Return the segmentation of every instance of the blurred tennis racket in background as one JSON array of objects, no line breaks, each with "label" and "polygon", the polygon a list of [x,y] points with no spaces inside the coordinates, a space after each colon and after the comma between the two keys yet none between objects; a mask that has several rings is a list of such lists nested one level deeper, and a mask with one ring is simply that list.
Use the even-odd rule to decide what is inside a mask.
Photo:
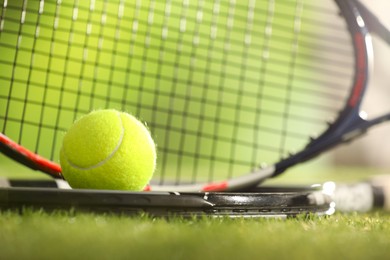
[{"label": "blurred tennis racket in background", "polygon": [[389,119],[389,113],[367,122],[359,108],[366,89],[373,55],[370,33],[374,33],[390,45],[390,32],[357,0],[295,1],[158,1],[93,0],[89,1],[14,0],[1,2],[0,35],[0,151],[23,164],[61,179],[61,170],[57,163],[63,134],[76,118],[94,109],[113,108],[127,111],[146,121],[158,146],[158,169],[149,189],[175,191],[215,191],[244,190],[281,173],[290,167],[308,160],[341,143],[346,142],[363,133],[372,126]]}]

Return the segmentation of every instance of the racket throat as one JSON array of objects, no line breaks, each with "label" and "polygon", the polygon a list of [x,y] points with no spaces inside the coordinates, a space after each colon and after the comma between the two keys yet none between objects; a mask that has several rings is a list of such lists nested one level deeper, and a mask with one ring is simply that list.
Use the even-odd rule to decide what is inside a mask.
[{"label": "racket throat", "polygon": [[304,150],[292,155],[276,164],[275,165],[275,171],[272,177],[277,176],[282,173],[288,168],[297,164],[305,162],[319,155],[324,152],[329,150],[338,145],[342,143],[347,143],[367,132],[367,129],[372,125],[372,121],[369,122],[365,120],[358,113],[354,113],[349,115],[340,116],[338,120],[331,124],[330,124],[328,129],[321,135],[317,138],[311,140]]}]

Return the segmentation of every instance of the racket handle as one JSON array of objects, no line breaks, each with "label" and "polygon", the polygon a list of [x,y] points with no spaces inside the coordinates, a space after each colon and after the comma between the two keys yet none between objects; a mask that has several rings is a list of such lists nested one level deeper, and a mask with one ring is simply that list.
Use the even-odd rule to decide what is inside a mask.
[{"label": "racket handle", "polygon": [[390,211],[390,175],[384,175],[375,177],[366,182],[362,182],[353,184],[338,184],[334,182],[327,182],[322,185],[322,190],[321,190],[310,195],[309,199],[315,204],[320,204],[329,203],[331,207],[340,212],[367,212],[376,209],[381,209],[386,211]]}]

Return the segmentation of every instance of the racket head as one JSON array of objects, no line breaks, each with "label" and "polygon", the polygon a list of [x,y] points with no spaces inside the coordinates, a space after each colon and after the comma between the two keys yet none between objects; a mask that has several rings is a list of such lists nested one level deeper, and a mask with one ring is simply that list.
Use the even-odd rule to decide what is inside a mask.
[{"label": "racket head", "polygon": [[[345,119],[359,120],[358,109],[366,85],[370,51],[366,28],[356,22],[360,16],[353,1],[327,1],[318,5],[298,0],[294,2],[245,2],[225,1],[191,3],[184,1],[169,1],[162,3],[151,1],[128,3],[121,1],[59,1],[55,2],[29,1],[2,2],[0,34],[0,52],[6,54],[0,58],[1,84],[5,86],[0,93],[0,121],[5,142],[0,142],[2,151],[25,164],[59,178],[58,155],[63,134],[76,118],[94,109],[115,108],[131,112],[147,122],[156,141],[159,151],[157,172],[149,190],[236,190],[255,185],[266,178],[274,176],[291,166],[308,159],[340,141],[336,133],[344,127]],[[313,133],[324,133],[313,141],[309,137]],[[327,119],[331,119],[334,124],[327,124]]]}]

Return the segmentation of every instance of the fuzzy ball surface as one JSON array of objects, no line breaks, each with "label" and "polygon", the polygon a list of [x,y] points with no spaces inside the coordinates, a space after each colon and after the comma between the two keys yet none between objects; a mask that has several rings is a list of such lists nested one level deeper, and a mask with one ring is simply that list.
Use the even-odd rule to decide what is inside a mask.
[{"label": "fuzzy ball surface", "polygon": [[78,119],[65,135],[60,153],[60,161],[63,176],[72,188],[121,190],[138,191],[142,190],[149,182],[154,172],[156,165],[156,146],[146,126],[133,116],[127,113],[110,109],[108,110],[100,110],[94,111]]}]

